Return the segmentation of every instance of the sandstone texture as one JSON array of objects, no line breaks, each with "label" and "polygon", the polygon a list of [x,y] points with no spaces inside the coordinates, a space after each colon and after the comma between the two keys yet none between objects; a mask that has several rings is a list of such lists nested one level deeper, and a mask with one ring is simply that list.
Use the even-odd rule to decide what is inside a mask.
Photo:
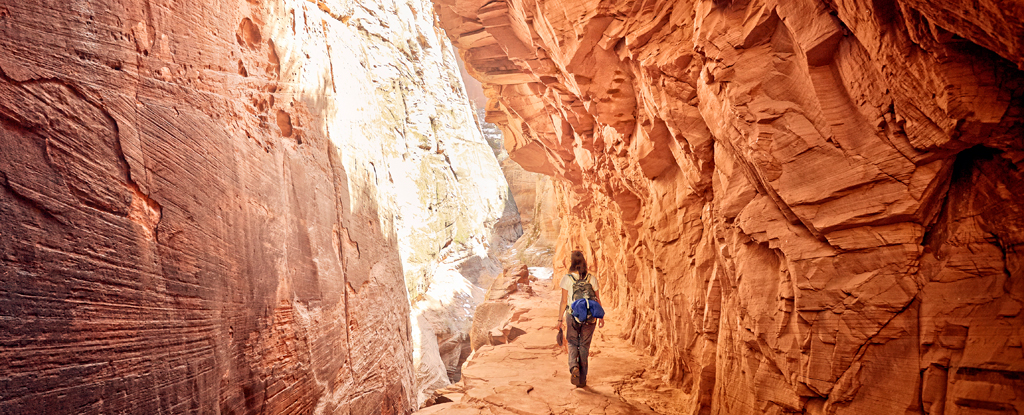
[{"label": "sandstone texture", "polygon": [[583,249],[602,283],[602,298],[625,318],[626,336],[680,393],[682,413],[709,414],[946,414],[1024,412],[1024,251],[1024,78],[1020,46],[1024,6],[1019,2],[753,0],[643,1],[561,0],[434,0],[440,23],[489,98],[487,119],[502,128],[509,157],[528,171],[553,176],[561,222],[555,257],[555,276],[563,273],[570,249]]},{"label": "sandstone texture", "polygon": [[[414,346],[423,342],[410,323],[410,298],[427,298],[437,267],[463,280],[480,278],[493,263],[492,246],[513,241],[519,232],[507,187],[489,147],[476,128],[449,42],[434,26],[433,5],[424,1],[91,0],[87,1],[0,1],[0,413],[54,413],[393,414],[410,412],[419,403]],[[436,348],[428,359],[442,359]]]}]

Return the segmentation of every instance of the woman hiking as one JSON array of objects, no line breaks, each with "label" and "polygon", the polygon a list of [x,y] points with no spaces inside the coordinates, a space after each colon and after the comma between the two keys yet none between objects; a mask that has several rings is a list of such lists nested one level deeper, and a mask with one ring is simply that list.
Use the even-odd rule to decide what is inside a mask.
[{"label": "woman hiking", "polygon": [[[600,305],[599,289],[597,280],[587,270],[586,260],[582,252],[577,250],[572,252],[570,259],[569,273],[562,277],[559,285],[562,290],[559,311],[558,327],[560,333],[565,327],[565,335],[568,345],[568,357],[571,380],[574,386],[582,388],[586,386],[589,350],[595,327],[603,327],[604,323],[603,319],[604,313]],[[576,309],[575,318],[572,309]],[[562,325],[567,322],[567,326]]]}]

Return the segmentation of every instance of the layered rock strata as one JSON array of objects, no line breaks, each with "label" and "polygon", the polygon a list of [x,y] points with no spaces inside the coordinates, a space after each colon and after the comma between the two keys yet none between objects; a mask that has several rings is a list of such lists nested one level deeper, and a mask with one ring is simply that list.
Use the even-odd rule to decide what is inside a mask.
[{"label": "layered rock strata", "polygon": [[489,149],[475,128],[450,45],[435,28],[431,4],[420,1],[97,1],[77,2],[30,0],[0,3],[0,391],[0,413],[408,413],[417,403],[413,349],[408,290],[430,291],[430,270],[447,263],[461,279],[480,277],[492,245],[518,236],[504,181]]},{"label": "layered rock strata", "polygon": [[583,249],[596,270],[607,301],[628,318],[629,338],[640,351],[655,356],[656,368],[685,391],[688,413],[930,414],[1011,413],[1023,411],[1024,273],[1021,243],[1024,238],[1024,76],[1019,44],[1024,10],[1019,4],[841,0],[630,1],[434,0],[440,21],[490,99],[487,119],[502,127],[510,157],[527,170],[556,177],[562,225],[556,260],[567,259],[569,249]]}]

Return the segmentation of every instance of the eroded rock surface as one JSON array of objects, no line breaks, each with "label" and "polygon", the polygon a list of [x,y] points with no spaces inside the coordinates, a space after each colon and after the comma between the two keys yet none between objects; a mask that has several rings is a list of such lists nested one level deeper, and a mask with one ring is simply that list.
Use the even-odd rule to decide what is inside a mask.
[{"label": "eroded rock surface", "polygon": [[569,249],[583,249],[601,280],[602,297],[626,315],[629,339],[640,350],[655,357],[653,366],[684,391],[686,413],[908,413],[949,414],[1024,411],[1024,336],[1022,247],[1024,216],[1024,84],[1019,43],[1024,9],[1018,4],[848,0],[828,1],[530,1],[434,0],[441,23],[490,99],[487,119],[502,127],[510,157],[527,170],[555,176],[562,222],[556,258],[567,258]]},{"label": "eroded rock surface", "polygon": [[476,129],[450,45],[433,25],[432,4],[424,1],[76,1],[0,2],[0,392],[0,413],[408,413],[417,403],[408,289],[430,290],[425,270],[442,263],[461,279],[483,276],[490,245],[518,236],[504,181],[489,148]]}]

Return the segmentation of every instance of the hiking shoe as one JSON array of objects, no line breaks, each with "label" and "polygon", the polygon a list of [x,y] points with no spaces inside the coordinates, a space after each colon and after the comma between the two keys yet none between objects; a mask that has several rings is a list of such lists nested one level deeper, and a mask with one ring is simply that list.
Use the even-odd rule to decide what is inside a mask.
[{"label": "hiking shoe", "polygon": [[579,370],[577,367],[573,367],[570,371],[571,375],[571,383],[577,387],[581,387],[579,384]]}]

